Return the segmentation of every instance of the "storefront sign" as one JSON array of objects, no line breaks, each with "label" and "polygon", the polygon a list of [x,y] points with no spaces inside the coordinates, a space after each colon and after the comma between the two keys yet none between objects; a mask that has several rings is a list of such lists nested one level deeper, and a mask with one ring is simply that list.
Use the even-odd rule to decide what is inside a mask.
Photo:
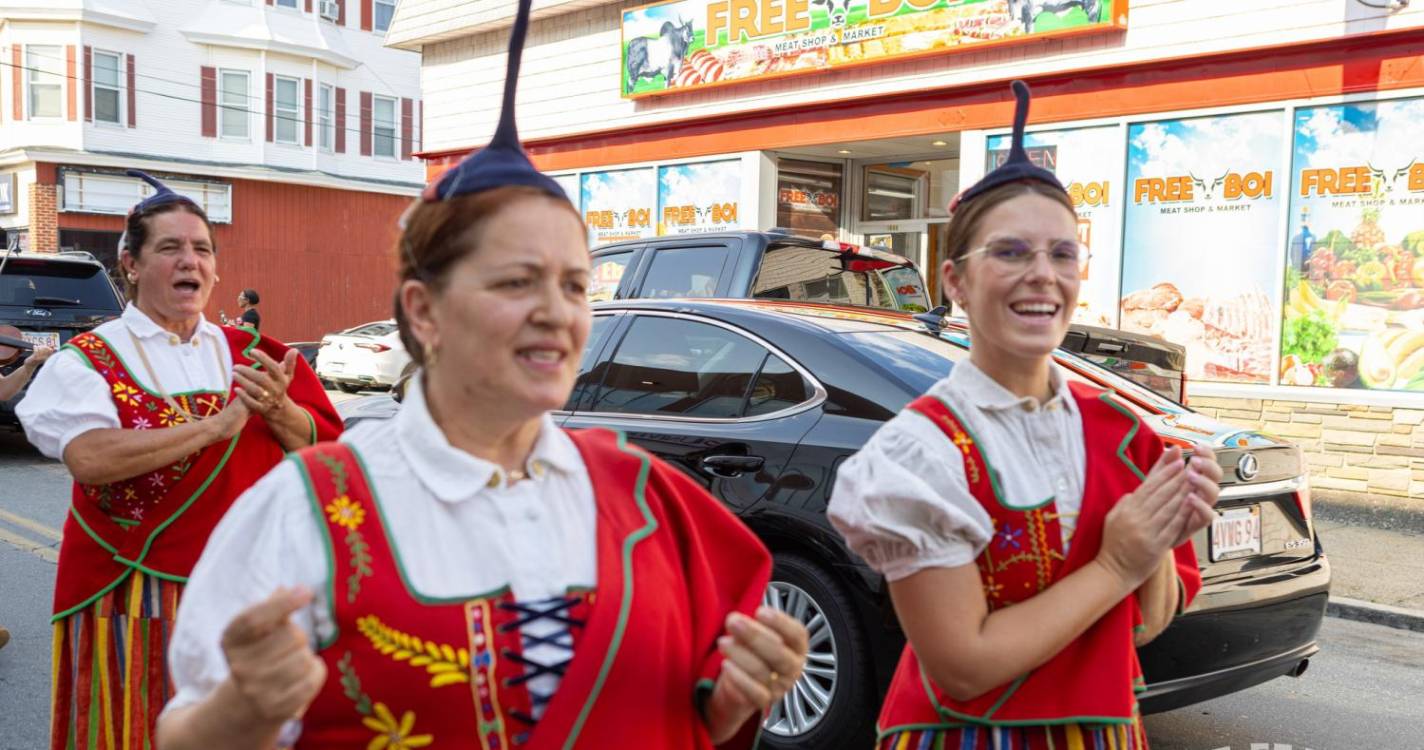
[{"label": "storefront sign", "polygon": [[656,224],[654,219],[657,196],[656,170],[652,168],[635,169],[585,173],[581,175],[581,210],[588,228],[590,247],[618,241],[656,236]]},{"label": "storefront sign", "polygon": [[[1122,144],[1122,131],[1118,126],[1105,127],[1033,132],[1025,135],[1025,149],[1032,162],[1054,172],[1066,187],[1078,212],[1078,236],[1092,251],[1088,269],[1083,275],[1074,322],[1115,328],[1118,318],[1118,285],[1120,268]],[[1004,134],[987,138],[988,164],[993,168],[1007,158],[1011,136]]]},{"label": "storefront sign", "polygon": [[12,214],[16,212],[16,202],[15,195],[17,183],[16,173],[12,173],[6,174],[0,174],[0,215]]},{"label": "storefront sign", "polygon": [[838,235],[841,218],[843,171],[842,164],[783,159],[778,162],[777,215],[776,226],[786,228],[797,234],[817,238],[827,235],[833,238]]},{"label": "storefront sign", "polygon": [[1295,116],[1293,172],[1290,187],[1290,240],[1287,246],[1286,299],[1283,320],[1280,383],[1291,385],[1424,391],[1424,230],[1424,146],[1417,134],[1424,119],[1424,98],[1298,109]]},{"label": "storefront sign", "polygon": [[658,210],[657,235],[683,235],[732,230],[740,227],[739,210],[741,179],[741,161],[727,161],[661,166],[658,170]]},{"label": "storefront sign", "polygon": [[1126,28],[1127,0],[858,0],[675,0],[623,11],[621,89],[625,97],[648,96],[712,86],[928,55],[963,49],[982,50],[986,45]]},{"label": "storefront sign", "polygon": [[1186,346],[1189,376],[1200,380],[1270,383],[1279,296],[1276,256],[1280,246],[1281,156],[1286,129],[1282,113],[1267,112],[1130,125],[1124,231],[1121,328],[1159,336]]}]

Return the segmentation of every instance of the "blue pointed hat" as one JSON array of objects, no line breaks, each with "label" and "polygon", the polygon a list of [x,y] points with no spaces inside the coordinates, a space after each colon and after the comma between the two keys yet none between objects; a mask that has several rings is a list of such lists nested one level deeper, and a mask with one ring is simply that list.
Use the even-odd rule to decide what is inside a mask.
[{"label": "blue pointed hat", "polygon": [[520,0],[516,17],[511,32],[501,114],[496,130],[490,142],[485,147],[463,159],[458,165],[427,186],[421,196],[423,201],[439,201],[502,187],[517,186],[534,187],[567,202],[568,197],[558,183],[535,168],[519,142],[515,121],[515,97],[522,53],[529,22],[531,0]]},{"label": "blue pointed hat", "polygon": [[1030,93],[1028,86],[1022,81],[1016,79],[1011,85],[1016,102],[1010,153],[1006,161],[1001,165],[988,173],[979,181],[955,197],[948,208],[952,213],[965,203],[993,189],[1008,183],[1023,181],[1036,181],[1050,186],[1066,193],[1062,183],[1053,172],[1033,164],[1029,159],[1024,145],[1025,129],[1029,109]]},{"label": "blue pointed hat", "polygon": [[157,179],[146,173],[139,170],[129,169],[124,174],[140,179],[154,188],[155,192],[134,206],[130,211],[130,215],[172,203],[186,203],[196,206],[195,202],[191,199],[175,192]]}]

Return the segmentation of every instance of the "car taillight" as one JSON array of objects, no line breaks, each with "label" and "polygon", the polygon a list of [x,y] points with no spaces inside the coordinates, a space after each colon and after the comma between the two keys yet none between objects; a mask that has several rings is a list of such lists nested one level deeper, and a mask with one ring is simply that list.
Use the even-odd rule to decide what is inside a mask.
[{"label": "car taillight", "polygon": [[1187,389],[1187,383],[1188,379],[1185,370],[1180,375],[1179,397],[1178,401],[1181,405],[1186,406],[1188,402]]},{"label": "car taillight", "polygon": [[378,353],[387,351],[392,348],[384,344],[372,343],[357,343],[353,346]]},{"label": "car taillight", "polygon": [[1311,490],[1308,477],[1303,475],[1301,485],[1295,492],[1295,497],[1298,508],[1301,512],[1302,518],[1308,522],[1311,520],[1313,508]]}]

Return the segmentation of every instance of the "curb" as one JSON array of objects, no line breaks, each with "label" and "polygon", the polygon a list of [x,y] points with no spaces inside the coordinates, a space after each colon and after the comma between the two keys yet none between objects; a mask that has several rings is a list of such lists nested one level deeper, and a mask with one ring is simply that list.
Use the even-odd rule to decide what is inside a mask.
[{"label": "curb", "polygon": [[1393,628],[1420,632],[1424,632],[1424,611],[1409,609],[1343,597],[1330,597],[1327,604],[1326,616],[1381,625]]}]

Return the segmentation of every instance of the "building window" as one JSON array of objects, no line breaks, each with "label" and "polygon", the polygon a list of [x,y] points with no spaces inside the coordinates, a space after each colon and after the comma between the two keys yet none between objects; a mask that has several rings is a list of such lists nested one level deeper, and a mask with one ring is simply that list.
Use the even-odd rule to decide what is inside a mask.
[{"label": "building window", "polygon": [[63,118],[62,89],[65,72],[65,63],[62,46],[35,46],[31,45],[25,47],[29,86],[28,97],[30,118]]},{"label": "building window", "polygon": [[295,9],[298,7],[297,0],[276,0],[276,4],[277,6]]},{"label": "building window", "polygon": [[[101,173],[65,172],[63,182],[62,211],[124,215],[137,203],[153,194],[153,189],[142,181],[125,175]],[[231,184],[171,179],[164,177],[163,181],[172,190],[193,200],[204,210],[210,221],[217,223],[232,223]]]},{"label": "building window", "polygon": [[373,29],[378,32],[384,32],[389,29],[395,8],[395,0],[374,0]]},{"label": "building window", "polygon": [[121,59],[119,54],[94,50],[92,59],[93,117],[95,121],[117,124],[121,123]]},{"label": "building window", "polygon": [[319,146],[324,151],[332,151],[335,139],[334,104],[335,97],[333,85],[320,85],[318,118],[319,126]]},{"label": "building window", "polygon": [[245,71],[234,71],[222,70],[220,76],[221,135],[225,137],[245,139],[249,137],[249,117],[248,100],[249,74]]},{"label": "building window", "polygon": [[374,156],[396,158],[397,101],[393,98],[374,96],[373,101],[373,120]]},{"label": "building window", "polygon": [[277,76],[274,80],[275,141],[279,143],[297,144],[301,116],[299,102],[300,81],[296,79]]}]

